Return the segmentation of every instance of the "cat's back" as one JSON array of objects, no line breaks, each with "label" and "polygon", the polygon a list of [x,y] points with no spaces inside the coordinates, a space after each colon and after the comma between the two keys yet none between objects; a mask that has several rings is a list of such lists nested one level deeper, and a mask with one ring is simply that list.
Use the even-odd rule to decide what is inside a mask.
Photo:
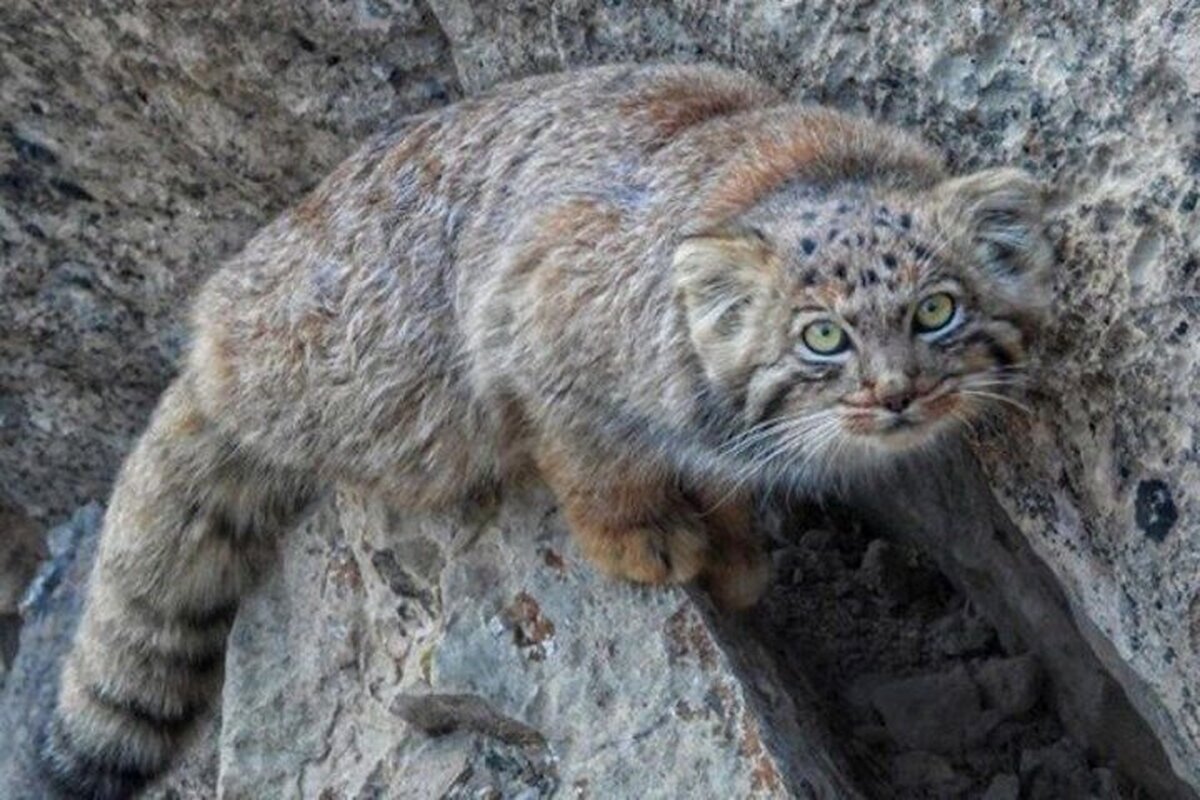
[{"label": "cat's back", "polygon": [[[469,272],[473,251],[492,253],[499,242],[557,203],[585,198],[616,207],[629,207],[631,195],[658,178],[673,178],[682,164],[668,152],[692,129],[710,121],[776,105],[783,99],[776,91],[745,73],[711,65],[661,65],[606,66],[525,79],[441,110],[419,128],[396,136],[385,148],[392,158],[418,147],[435,163],[437,200],[452,219],[445,239],[462,261],[459,272]],[[721,159],[720,144],[698,141],[691,148],[715,144],[711,157]]]},{"label": "cat's back", "polygon": [[[194,327],[218,333],[230,342],[215,349],[238,354],[250,365],[274,360],[279,348],[308,357],[306,368],[346,369],[368,350],[387,359],[390,337],[383,325],[409,325],[419,337],[443,336],[425,347],[454,345],[453,331],[472,293],[499,264],[498,254],[522,236],[537,235],[546,211],[585,200],[595,206],[651,213],[690,182],[666,152],[690,130],[708,121],[780,102],[777,93],[746,74],[709,65],[605,66],[525,79],[431,112],[406,118],[368,140],[306,196],[260,232],[208,282],[195,302]],[[669,191],[648,188],[668,172]],[[700,148],[719,152],[722,144],[710,142]]]},{"label": "cat's back", "polygon": [[[776,103],[776,93],[745,74],[710,66],[605,66],[522,80],[426,114],[407,118],[367,141],[311,192],[253,238],[242,252],[211,278],[194,303],[194,345],[189,361],[208,412],[230,419],[246,438],[285,463],[304,461],[312,451],[385,463],[393,459],[393,431],[422,430],[429,434],[406,444],[417,450],[445,435],[445,425],[425,417],[475,419],[469,312],[512,239],[538,226],[542,213],[574,198],[591,197],[600,205],[621,204],[654,177],[663,153],[690,129],[708,120]],[[478,441],[488,423],[484,419],[462,431]],[[337,429],[312,423],[317,419],[340,421]]]},{"label": "cat's back", "polygon": [[[687,132],[705,122],[777,104],[782,98],[771,88],[744,73],[710,65],[618,65],[526,78],[431,112],[404,118],[372,137],[303,198],[255,236],[217,277],[200,303],[245,308],[247,299],[267,299],[284,291],[293,310],[306,304],[337,312],[345,309],[368,286],[381,297],[380,285],[436,286],[444,299],[459,282],[465,264],[535,218],[539,211],[564,199],[587,197],[621,206],[632,188],[675,166],[663,154]],[[723,157],[720,143],[701,144],[715,161]]]}]

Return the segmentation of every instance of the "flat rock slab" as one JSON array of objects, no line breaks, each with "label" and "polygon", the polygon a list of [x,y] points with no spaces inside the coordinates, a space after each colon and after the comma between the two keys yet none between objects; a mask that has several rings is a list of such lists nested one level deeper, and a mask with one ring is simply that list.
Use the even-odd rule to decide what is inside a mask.
[{"label": "flat rock slab", "polygon": [[[303,798],[644,798],[665,797],[860,798],[802,683],[784,683],[760,647],[742,636],[736,619],[715,617],[705,598],[676,589],[651,591],[605,580],[579,559],[548,496],[537,493],[495,504],[473,516],[401,516],[375,500],[345,491],[284,543],[280,567],[244,605],[231,635],[221,715],[206,721],[174,770],[147,793],[160,800]],[[33,735],[53,701],[54,678],[78,616],[103,510],[92,504],[51,534],[51,554],[27,596],[21,646],[0,705],[0,796],[20,800],[44,797],[32,759]]]},{"label": "flat rock slab", "polygon": [[340,494],[340,520],[331,511],[288,545],[283,569],[244,609],[234,629],[224,701],[219,797],[551,797],[858,797],[804,695],[784,688],[767,659],[736,633],[736,620],[714,621],[706,600],[676,589],[651,591],[605,580],[580,560],[547,496],[500,503],[486,518],[404,517],[371,500]]}]

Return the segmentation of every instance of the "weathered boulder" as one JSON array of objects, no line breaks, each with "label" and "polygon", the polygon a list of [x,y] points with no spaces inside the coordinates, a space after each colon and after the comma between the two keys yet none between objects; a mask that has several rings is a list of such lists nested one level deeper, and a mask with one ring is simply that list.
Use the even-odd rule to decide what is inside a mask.
[{"label": "weathered boulder", "polygon": [[[944,147],[955,167],[1015,162],[1055,185],[1059,269],[1055,318],[1032,391],[1030,418],[984,438],[981,461],[1000,506],[984,509],[979,495],[930,488],[906,517],[902,499],[875,511],[939,556],[938,563],[1008,636],[1031,647],[1061,633],[1073,643],[1043,665],[1065,718],[1086,736],[1116,730],[1106,714],[1119,706],[1122,720],[1149,730],[1180,780],[1200,789],[1200,521],[1200,401],[1194,388],[1200,375],[1200,134],[1199,17],[1187,0],[1107,3],[1061,0],[1026,9],[980,2],[783,4],[745,0],[629,3],[538,0],[517,4],[438,0],[367,0],[344,4],[234,0],[211,7],[178,0],[44,3],[10,0],[0,5],[0,490],[33,520],[55,523],[89,499],[100,499],[181,350],[183,301],[189,289],[274,212],[295,200],[369,131],[395,116],[532,72],[619,60],[710,59],[747,68],[799,99],[828,103],[913,127]],[[1040,610],[1054,610],[1052,628],[1039,627]],[[1091,678],[1072,688],[1073,663]],[[231,675],[248,655],[235,646]],[[961,529],[965,517],[987,526]]]},{"label": "weathered boulder", "polygon": [[[346,491],[285,542],[280,567],[246,603],[232,632],[221,718],[204,726],[185,760],[149,794],[161,798],[356,798],[733,797],[854,799],[861,796],[819,715],[815,698],[803,682],[783,681],[767,654],[731,621],[717,621],[703,598],[680,590],[653,592],[605,580],[583,562],[569,541],[549,497],[537,494],[464,516],[402,516],[371,500]],[[52,557],[29,592],[21,648],[0,708],[0,794],[16,800],[43,796],[31,750],[79,609],[102,512],[93,504],[52,533]]]},{"label": "weathered boulder", "polygon": [[338,496],[340,515],[308,528],[287,550],[282,571],[245,608],[232,635],[220,746],[220,794],[225,797],[262,797],[272,786],[292,785],[296,797],[572,797],[858,797],[817,718],[812,698],[783,683],[760,649],[710,617],[704,602],[681,591],[652,592],[604,580],[581,560],[547,496],[536,495],[457,518],[406,516],[348,492]]}]

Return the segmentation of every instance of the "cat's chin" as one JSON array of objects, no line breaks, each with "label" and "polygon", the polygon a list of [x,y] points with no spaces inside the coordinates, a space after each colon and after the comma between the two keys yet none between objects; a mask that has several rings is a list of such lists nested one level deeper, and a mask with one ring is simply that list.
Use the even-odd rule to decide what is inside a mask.
[{"label": "cat's chin", "polygon": [[862,449],[878,455],[896,455],[929,448],[936,445],[954,427],[953,418],[944,416],[916,420],[900,417],[896,417],[882,421],[867,431],[859,430],[847,431],[847,435]]},{"label": "cat's chin", "polygon": [[867,440],[870,445],[886,451],[902,452],[926,444],[934,433],[936,425],[925,422],[918,423],[905,421],[896,421],[868,434],[858,434],[859,438]]}]

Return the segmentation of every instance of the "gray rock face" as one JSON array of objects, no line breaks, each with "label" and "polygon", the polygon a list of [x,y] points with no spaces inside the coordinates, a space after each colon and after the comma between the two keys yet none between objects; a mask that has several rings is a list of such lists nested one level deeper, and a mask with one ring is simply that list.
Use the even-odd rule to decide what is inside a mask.
[{"label": "gray rock face", "polygon": [[[534,495],[469,518],[401,517],[369,499],[346,492],[287,541],[280,568],[243,607],[231,637],[221,718],[204,726],[186,758],[149,795],[162,798],[317,798],[763,797],[860,798],[804,684],[783,681],[762,648],[712,617],[705,601],[680,590],[652,592],[604,580],[581,561],[547,497]],[[0,793],[15,800],[45,796],[32,757],[33,742],[50,702],[58,664],[69,642],[96,542],[102,509],[90,505],[52,534],[52,555],[27,595],[22,645],[0,709]]]},{"label": "gray rock face", "polygon": [[[1038,584],[1040,598],[1058,597],[1063,623],[1085,639],[1076,659],[1095,659],[1097,696],[1065,686],[1059,668],[1046,663],[1050,691],[1085,730],[1113,729],[1101,715],[1088,721],[1083,713],[1127,698],[1151,728],[1179,778],[1200,789],[1200,514],[1199,398],[1194,388],[1200,375],[1200,121],[1194,112],[1200,93],[1200,18],[1187,0],[1105,4],[1060,0],[1020,11],[983,2],[777,4],[750,0],[624,3],[535,0],[517,5],[457,0],[368,0],[342,4],[236,0],[219,4],[8,0],[0,6],[0,486],[26,516],[49,525],[106,491],[116,467],[169,375],[184,341],[183,302],[189,290],[270,216],[296,199],[367,133],[395,117],[527,73],[617,60],[708,59],[748,68],[798,99],[827,103],[910,126],[944,147],[952,164],[963,169],[1003,162],[1021,164],[1058,187],[1056,235],[1061,262],[1056,313],[1031,402],[1033,415],[982,443],[983,464],[1010,523],[993,528],[997,548],[1016,539],[1049,568],[1038,581],[1006,582],[995,560],[976,558],[992,528],[956,539],[927,536],[947,551],[939,563],[1003,630],[1036,648],[1036,608],[1011,589]],[[346,633],[338,648],[288,653],[294,659],[391,660],[393,673],[372,673],[375,693],[398,686],[409,653],[398,643],[434,624],[420,578],[433,551],[394,552],[361,562],[387,578],[367,600],[393,611],[405,633],[353,639],[354,625],[384,626],[382,615],[338,616],[330,587],[328,624]],[[461,729],[425,742],[430,754],[472,737],[506,749],[503,758],[478,749],[473,763],[504,764],[504,781],[541,773],[539,751]],[[246,755],[223,782],[276,769],[232,720],[221,733],[223,758]],[[538,619],[502,623],[528,654],[563,636],[562,618],[530,590],[556,634],[540,643]],[[382,745],[360,785],[364,797],[411,761]],[[297,714],[345,739],[335,706],[300,710],[289,704],[280,714]],[[238,639],[230,673],[249,668],[254,651],[284,644]],[[943,496],[942,533],[951,530],[957,512]],[[306,766],[289,779],[321,781],[321,766]],[[384,703],[377,719],[386,731],[400,714]],[[461,679],[447,679],[442,694],[469,694]],[[400,650],[387,654],[362,649],[386,639]],[[506,719],[522,704],[488,708]],[[238,636],[268,634],[243,621]],[[318,736],[290,743],[308,753]],[[327,742],[331,760],[348,745]],[[320,602],[275,595],[281,604]],[[442,761],[457,775],[457,754]]]},{"label": "gray rock face", "polygon": [[226,797],[278,796],[391,797],[856,797],[819,725],[807,698],[788,691],[761,651],[714,625],[702,603],[680,591],[651,592],[603,580],[581,561],[547,498],[536,496],[463,519],[408,517],[345,492],[338,497],[341,525],[331,511],[301,534],[303,544],[288,548],[282,569],[245,608],[234,629],[224,699],[219,795]]},{"label": "gray rock face", "polygon": [[49,796],[34,766],[33,751],[35,738],[52,704],[59,668],[82,608],[82,591],[96,547],[103,511],[98,505],[92,504],[78,510],[69,521],[51,530],[48,535],[49,556],[23,598],[19,648],[0,695],[0,796],[22,800]]}]

